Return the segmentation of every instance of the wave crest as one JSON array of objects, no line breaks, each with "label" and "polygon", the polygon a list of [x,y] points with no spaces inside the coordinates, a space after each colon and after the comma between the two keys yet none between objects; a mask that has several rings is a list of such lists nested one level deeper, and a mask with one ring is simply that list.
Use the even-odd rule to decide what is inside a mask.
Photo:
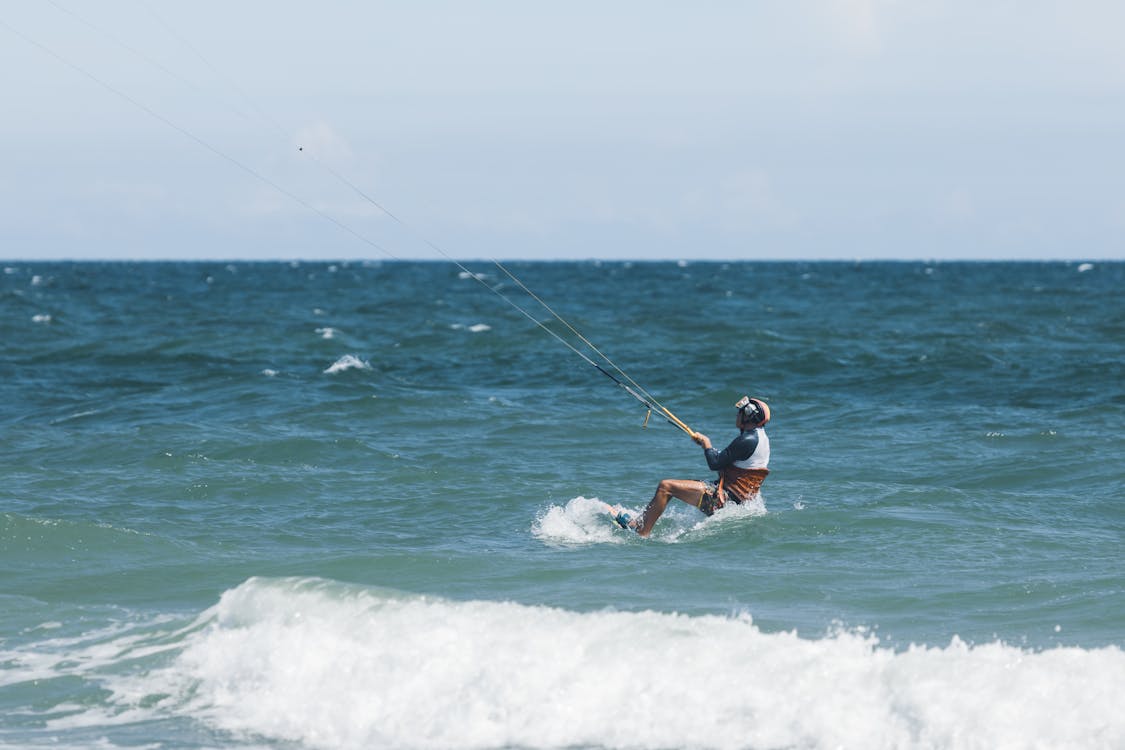
[{"label": "wave crest", "polygon": [[222,731],[332,748],[663,747],[746,748],[800,747],[935,748],[1018,746],[1118,747],[1125,743],[1125,719],[1116,705],[1125,655],[1117,646],[1098,649],[1060,648],[1036,653],[1001,643],[971,646],[955,638],[946,648],[912,647],[900,653],[883,647],[869,634],[845,632],[816,640],[760,631],[749,617],[691,616],[654,612],[575,612],[549,607],[485,601],[456,602],[320,580],[252,579],[225,594],[203,619],[205,626],[186,629],[181,651],[172,663],[113,689],[117,698],[190,715]]}]

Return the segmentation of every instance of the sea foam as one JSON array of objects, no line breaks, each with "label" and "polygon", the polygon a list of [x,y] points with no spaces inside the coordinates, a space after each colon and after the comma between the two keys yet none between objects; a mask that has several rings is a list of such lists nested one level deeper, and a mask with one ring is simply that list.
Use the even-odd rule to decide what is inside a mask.
[{"label": "sea foam", "polygon": [[[570,500],[564,505],[551,505],[537,517],[531,529],[533,536],[547,543],[561,546],[636,541],[640,538],[615,526],[610,520],[609,511],[610,504],[599,499],[579,496]],[[767,511],[763,500],[760,495],[741,505],[729,505],[708,518],[674,500],[659,520],[649,541],[671,543],[690,538],[701,538],[717,532],[726,525],[751,517],[764,515]],[[615,506],[635,516],[643,512],[644,504],[637,506]]]},{"label": "sea foam", "polygon": [[443,600],[314,579],[251,580],[227,592],[186,634],[174,660],[145,674],[104,678],[121,710],[138,719],[182,714],[237,735],[326,748],[549,748],[582,747],[639,748],[868,748],[1125,747],[1125,716],[1119,709],[1125,654],[1117,647],[1031,651],[1000,643],[969,645],[955,638],[945,647],[884,648],[870,635],[846,632],[819,639],[760,631],[748,616],[690,616],[659,612],[575,611],[502,602]]}]

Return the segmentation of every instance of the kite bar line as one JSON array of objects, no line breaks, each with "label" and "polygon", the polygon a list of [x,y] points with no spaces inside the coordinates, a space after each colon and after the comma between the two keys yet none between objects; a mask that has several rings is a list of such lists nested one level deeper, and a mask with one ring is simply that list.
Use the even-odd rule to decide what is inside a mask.
[{"label": "kite bar line", "polygon": [[[491,261],[501,270],[528,295],[542,306],[556,319],[564,325],[587,346],[615,370],[632,386],[642,393],[643,397],[619,382],[611,375],[603,370],[601,371],[613,379],[633,396],[648,406],[657,410],[671,423],[689,435],[693,435],[694,431],[661,404],[598,348],[529,288],[507,268],[498,261]],[[646,415],[646,426],[648,420]]]},{"label": "kite bar line", "polygon": [[[659,402],[595,345],[534,292],[510,270],[496,259],[490,261],[514,282],[521,290],[538,303],[613,370],[618,373],[625,382],[615,376],[510,299],[496,288],[488,285],[480,275],[472,272],[443,249],[418,232],[412,227],[337,171],[310,154],[314,160],[344,184],[427,246],[455,265],[466,275],[474,279],[516,309],[540,328],[559,341],[647,407],[650,413],[654,410],[663,415],[667,421],[691,436],[695,432]],[[648,423],[648,414],[643,425]]]},{"label": "kite bar line", "polygon": [[[308,156],[338,180],[437,253],[460,269],[464,275],[475,280],[615,383],[648,409],[644,423],[646,427],[653,411],[658,412],[671,424],[691,436],[695,434],[692,429],[658,401],[594,344],[536,294],[508,268],[493,258],[491,262],[529,296],[538,303],[608,366],[608,370],[500,291],[443,250],[314,154],[298,145],[298,151]],[[325,212],[141,102],[0,19],[0,25],[33,46],[179,133],[315,214],[332,223],[352,236],[394,260],[401,260],[384,247],[331,215]],[[71,11],[49,0],[53,6],[71,15],[166,74],[182,82],[179,76]],[[218,72],[200,53],[178,34],[173,34],[210,67]],[[280,134],[283,130],[255,107],[261,117]],[[238,89],[244,100],[250,100]]]}]

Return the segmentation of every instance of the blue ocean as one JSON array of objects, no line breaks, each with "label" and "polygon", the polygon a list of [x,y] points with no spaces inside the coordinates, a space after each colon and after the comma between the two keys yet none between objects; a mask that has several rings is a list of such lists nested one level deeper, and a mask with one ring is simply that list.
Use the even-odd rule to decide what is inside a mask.
[{"label": "blue ocean", "polygon": [[0,262],[0,746],[27,748],[754,748],[1125,748],[1125,263],[672,262],[512,262],[505,267],[672,413],[721,447],[736,435],[733,402],[746,393],[770,403],[772,459],[760,501],[706,515],[675,501],[647,540],[612,525],[605,503],[641,511],[661,478],[711,479],[700,448],[637,400],[551,335],[589,349],[494,263]]}]

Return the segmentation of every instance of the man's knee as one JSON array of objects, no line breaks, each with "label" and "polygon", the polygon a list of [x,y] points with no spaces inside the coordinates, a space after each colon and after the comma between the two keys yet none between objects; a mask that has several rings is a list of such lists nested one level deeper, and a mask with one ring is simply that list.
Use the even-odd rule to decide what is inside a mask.
[{"label": "man's knee", "polygon": [[681,482],[677,479],[661,479],[660,484],[656,486],[656,496],[666,501],[678,496],[677,491]]}]

